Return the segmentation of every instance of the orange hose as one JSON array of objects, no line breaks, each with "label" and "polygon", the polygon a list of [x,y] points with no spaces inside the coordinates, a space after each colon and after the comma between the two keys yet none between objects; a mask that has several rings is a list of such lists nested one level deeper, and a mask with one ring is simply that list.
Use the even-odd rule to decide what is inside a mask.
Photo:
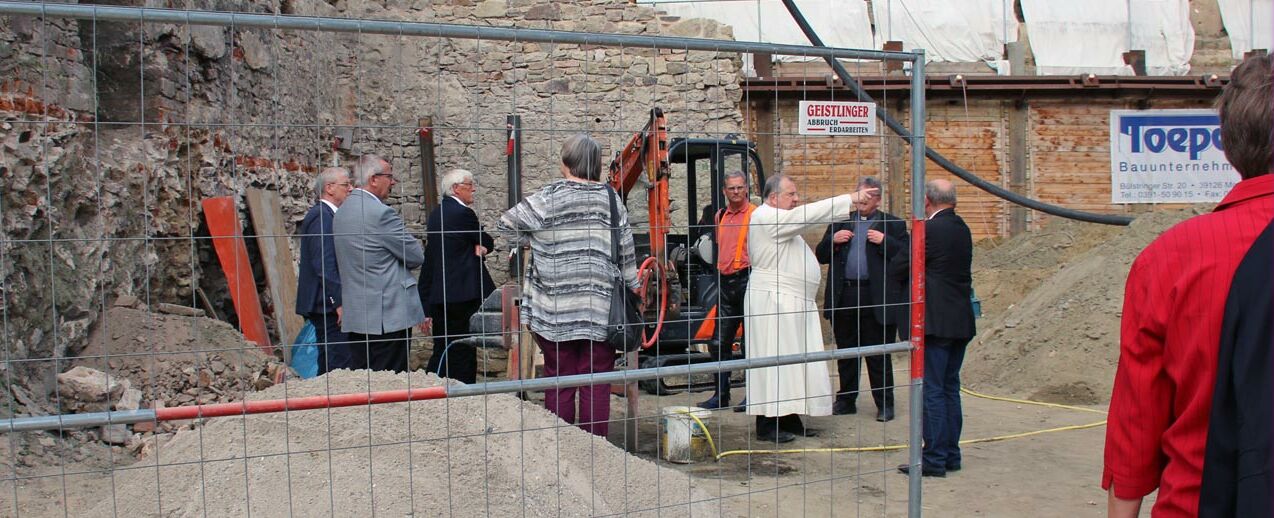
[{"label": "orange hose", "polygon": [[644,302],[646,298],[649,276],[654,270],[659,270],[660,276],[660,298],[655,329],[651,336],[645,338],[641,346],[644,350],[655,344],[662,329],[666,315],[668,303],[668,289],[667,276],[664,272],[664,266],[653,256],[644,260],[638,269],[639,293],[640,298]]}]

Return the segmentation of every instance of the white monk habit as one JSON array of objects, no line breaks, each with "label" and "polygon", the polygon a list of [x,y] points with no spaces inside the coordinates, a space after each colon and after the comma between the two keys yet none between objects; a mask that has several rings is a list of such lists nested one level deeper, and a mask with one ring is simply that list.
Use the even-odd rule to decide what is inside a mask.
[{"label": "white monk habit", "polygon": [[[746,356],[755,358],[825,351],[816,299],[822,272],[815,256],[801,235],[807,231],[824,228],[832,221],[848,218],[853,206],[851,195],[844,195],[784,210],[766,204],[758,207],[751,216],[748,235],[748,252],[752,267],[744,300]],[[747,414],[774,417],[795,414],[823,416],[832,414],[834,395],[826,361],[748,370],[746,376]]]}]

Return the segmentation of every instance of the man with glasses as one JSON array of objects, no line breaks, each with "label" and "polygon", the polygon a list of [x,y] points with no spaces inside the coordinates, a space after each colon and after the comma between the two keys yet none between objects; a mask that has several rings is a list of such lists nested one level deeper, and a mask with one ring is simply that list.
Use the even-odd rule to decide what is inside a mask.
[{"label": "man with glasses", "polygon": [[341,330],[349,334],[354,367],[401,372],[408,370],[408,352],[412,327],[425,321],[415,280],[409,271],[423,264],[423,250],[419,240],[407,233],[405,224],[395,210],[384,203],[396,181],[390,163],[375,155],[368,154],[359,158],[354,171],[357,188],[352,191],[334,218],[335,245],[344,306]]},{"label": "man with glasses", "polygon": [[425,266],[420,271],[419,296],[427,318],[421,329],[426,332],[432,327],[434,348],[426,369],[441,376],[471,384],[476,382],[476,352],[474,346],[461,340],[468,336],[470,318],[479,308],[482,302],[494,289],[494,284],[484,263],[484,257],[494,249],[494,239],[481,229],[478,217],[472,207],[476,189],[473,173],[462,169],[455,169],[446,173],[441,179],[441,191],[445,194],[440,204],[429,215],[426,222]]},{"label": "man with glasses", "polygon": [[[345,333],[341,331],[342,306],[341,279],[337,264],[333,232],[333,220],[338,209],[350,194],[352,187],[348,170],[338,167],[324,169],[317,177],[315,188],[319,200],[306,214],[299,228],[301,246],[296,305],[296,313],[311,322],[315,326],[317,340],[322,352],[318,359],[318,375],[339,368],[351,368],[351,358]],[[279,337],[286,340],[292,337]]]},{"label": "man with glasses", "polygon": [[[777,175],[766,180],[763,192],[765,204],[754,211],[749,224],[748,247],[751,271],[744,301],[747,358],[757,358],[821,352],[824,347],[815,299],[821,279],[820,266],[803,237],[803,233],[849,216],[855,204],[879,193],[879,188],[870,188],[801,206],[795,182],[785,175]],[[799,415],[825,416],[832,414],[833,394],[826,362],[810,362],[747,370],[747,413],[757,417],[757,440],[776,443],[793,441],[797,435],[814,436],[813,430],[805,427]]]},{"label": "man with glasses", "polygon": [[[742,324],[744,295],[746,291],[750,266],[747,250],[747,236],[749,219],[756,208],[748,199],[748,179],[745,172],[733,171],[725,175],[723,192],[727,202],[727,207],[718,212],[716,219],[716,264],[719,276],[717,308],[716,339],[711,345],[715,361],[732,360],[732,347],[739,329]],[[730,407],[730,371],[718,372],[713,396],[697,406],[709,409]]]},{"label": "man with glasses", "polygon": [[[908,237],[905,221],[880,210],[881,197],[877,195],[859,201],[849,220],[830,224],[816,249],[816,255],[820,263],[829,265],[823,316],[831,322],[837,347],[843,349],[882,344],[896,341],[898,328],[908,323],[908,291],[905,281],[887,276],[887,267],[895,256],[908,253]],[[895,418],[892,362],[889,354],[865,357],[873,399],[877,408],[876,420],[884,423]],[[860,358],[838,360],[840,387],[833,409],[835,415],[855,414],[860,376]],[[859,179],[858,188],[880,188],[881,184],[875,177],[867,176]]]}]

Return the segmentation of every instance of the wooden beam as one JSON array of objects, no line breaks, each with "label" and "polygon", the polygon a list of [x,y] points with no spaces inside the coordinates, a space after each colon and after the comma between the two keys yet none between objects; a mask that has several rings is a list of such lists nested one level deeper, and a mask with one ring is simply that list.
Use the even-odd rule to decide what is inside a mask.
[{"label": "wooden beam", "polygon": [[296,266],[290,247],[290,234],[283,223],[284,218],[281,207],[281,199],[278,192],[259,189],[248,189],[244,195],[248,207],[264,269],[276,324],[276,330],[285,361],[290,363],[290,343],[303,326],[303,320],[295,311],[297,285]]},{"label": "wooden beam", "polygon": [[273,350],[264,321],[260,301],[246,247],[234,198],[228,196],[204,199],[201,203],[209,229],[209,233],[227,281],[241,331],[248,340],[254,342],[267,354],[272,355]]}]

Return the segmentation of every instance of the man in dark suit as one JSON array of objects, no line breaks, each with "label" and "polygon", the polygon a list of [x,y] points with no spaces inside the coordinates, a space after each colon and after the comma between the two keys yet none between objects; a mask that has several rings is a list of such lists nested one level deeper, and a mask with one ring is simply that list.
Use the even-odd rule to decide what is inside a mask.
[{"label": "man in dark suit", "polygon": [[[894,256],[908,253],[908,237],[905,221],[879,210],[882,197],[878,194],[858,202],[849,219],[831,224],[816,248],[816,256],[821,264],[830,264],[824,304],[824,317],[831,321],[838,348],[850,348],[887,343],[896,340],[898,325],[906,325],[909,299],[905,284],[887,276],[886,267]],[[894,382],[890,355],[868,356],[866,362],[873,399],[878,410],[876,420],[883,422],[894,419]],[[860,359],[838,360],[840,389],[833,407],[835,416],[857,413],[856,402],[859,387]],[[858,182],[857,189],[880,188],[880,182],[875,177],[864,177]]]},{"label": "man in dark suit", "polygon": [[457,169],[445,174],[441,182],[442,202],[428,215],[425,260],[418,285],[421,301],[427,318],[425,328],[433,327],[434,349],[427,366],[428,371],[469,384],[476,383],[476,352],[473,345],[458,342],[469,335],[469,319],[479,308],[482,302],[495,288],[483,259],[494,247],[494,239],[481,229],[477,215],[472,208],[476,188],[473,175],[468,171]]},{"label": "man in dark suit", "polygon": [[[961,217],[956,214],[956,189],[950,181],[938,179],[926,183],[925,207],[928,218],[925,224],[925,297],[923,457],[922,472],[924,476],[944,476],[947,472],[961,469],[961,454],[958,443],[962,427],[959,373],[968,343],[976,333],[972,302],[972,279],[971,275],[972,241],[970,229]],[[898,467],[904,474],[911,468],[908,464]]]},{"label": "man in dark suit", "polygon": [[333,234],[333,222],[335,214],[352,189],[348,171],[342,167],[325,168],[317,177],[315,188],[319,201],[306,214],[299,228],[301,242],[299,275],[297,290],[296,313],[307,319],[315,326],[317,343],[322,347],[318,362],[318,373],[323,374],[331,370],[352,367],[346,334],[340,328],[342,313],[340,274],[338,269]]}]

